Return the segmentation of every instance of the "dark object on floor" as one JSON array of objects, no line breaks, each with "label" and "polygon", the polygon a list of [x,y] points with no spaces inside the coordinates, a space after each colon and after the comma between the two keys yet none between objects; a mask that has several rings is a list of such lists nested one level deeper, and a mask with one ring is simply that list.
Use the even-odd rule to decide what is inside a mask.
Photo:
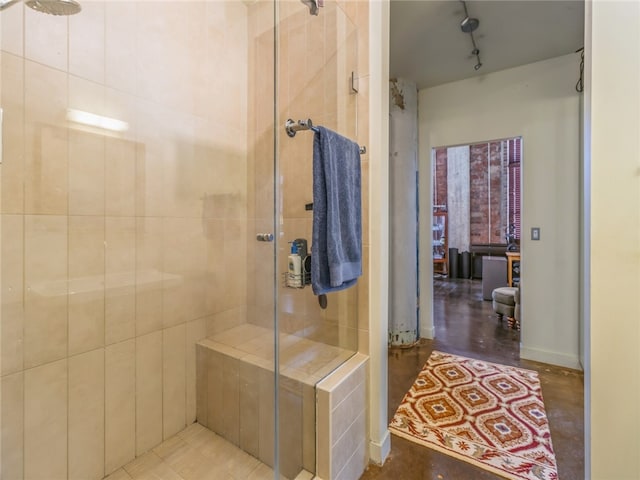
[{"label": "dark object on floor", "polygon": [[449,248],[449,278],[458,278],[458,248]]},{"label": "dark object on floor", "polygon": [[462,253],[461,274],[461,278],[468,279],[471,277],[471,253],[466,251]]}]

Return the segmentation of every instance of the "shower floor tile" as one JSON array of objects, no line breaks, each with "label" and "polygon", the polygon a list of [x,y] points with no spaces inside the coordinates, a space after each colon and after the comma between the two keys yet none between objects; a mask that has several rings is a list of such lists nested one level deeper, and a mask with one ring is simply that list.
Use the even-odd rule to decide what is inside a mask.
[{"label": "shower floor tile", "polygon": [[262,480],[273,480],[274,471],[254,457],[244,452],[215,433],[198,424],[194,423],[153,449],[108,476],[105,480]]}]

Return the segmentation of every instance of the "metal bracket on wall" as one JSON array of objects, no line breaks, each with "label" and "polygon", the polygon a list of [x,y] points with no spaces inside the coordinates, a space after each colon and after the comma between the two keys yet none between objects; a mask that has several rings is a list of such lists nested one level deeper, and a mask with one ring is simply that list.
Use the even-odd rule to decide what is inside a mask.
[{"label": "metal bracket on wall", "polygon": [[358,93],[359,89],[359,83],[358,78],[355,71],[352,71],[351,74],[350,83],[351,93]]}]

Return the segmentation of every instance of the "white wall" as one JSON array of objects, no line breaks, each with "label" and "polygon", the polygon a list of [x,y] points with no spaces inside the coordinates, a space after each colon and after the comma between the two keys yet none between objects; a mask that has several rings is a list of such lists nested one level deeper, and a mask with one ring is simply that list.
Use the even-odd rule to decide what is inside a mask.
[{"label": "white wall", "polygon": [[388,317],[389,265],[389,166],[388,159],[389,145],[388,141],[389,117],[388,101],[389,89],[389,29],[390,7],[389,0],[370,2],[369,7],[369,69],[371,73],[369,81],[369,141],[368,152],[370,173],[369,206],[369,229],[370,246],[368,307],[369,317],[369,335],[368,342],[370,359],[369,368],[369,457],[374,463],[383,464],[390,451],[391,443],[388,429],[387,402],[388,382],[387,365]]},{"label": "white wall", "polygon": [[[574,88],[578,75],[579,55],[573,54],[419,91],[420,212],[430,212],[431,190],[431,149],[435,147],[470,143],[516,136],[523,136],[522,205],[522,338],[521,357],[579,369],[578,283],[579,201],[579,97]],[[432,286],[430,249],[428,243],[421,241],[421,334],[429,338],[433,330]],[[541,227],[541,241],[529,240],[530,227]],[[431,222],[421,221],[421,239],[429,239],[426,229]]]},{"label": "white wall", "polygon": [[640,478],[640,410],[640,248],[640,73],[640,2],[595,2],[588,3],[586,23],[588,53],[592,62],[586,65],[585,94],[585,153],[590,152],[590,212],[586,212],[590,225],[590,251],[587,258],[590,265],[590,336],[587,340],[587,359],[590,351],[590,365],[587,365],[585,386],[586,402],[587,446],[591,454],[590,478],[594,480],[628,480]]}]

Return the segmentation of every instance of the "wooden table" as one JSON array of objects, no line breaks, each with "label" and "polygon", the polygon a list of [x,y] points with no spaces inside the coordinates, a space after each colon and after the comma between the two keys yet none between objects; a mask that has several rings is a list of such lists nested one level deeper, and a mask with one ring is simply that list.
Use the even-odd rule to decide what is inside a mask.
[{"label": "wooden table", "polygon": [[[516,262],[520,263],[520,252],[506,252],[508,263],[508,271],[507,269],[508,277],[508,286],[513,287],[513,263]],[[519,282],[519,276],[518,278],[518,284]]]}]

